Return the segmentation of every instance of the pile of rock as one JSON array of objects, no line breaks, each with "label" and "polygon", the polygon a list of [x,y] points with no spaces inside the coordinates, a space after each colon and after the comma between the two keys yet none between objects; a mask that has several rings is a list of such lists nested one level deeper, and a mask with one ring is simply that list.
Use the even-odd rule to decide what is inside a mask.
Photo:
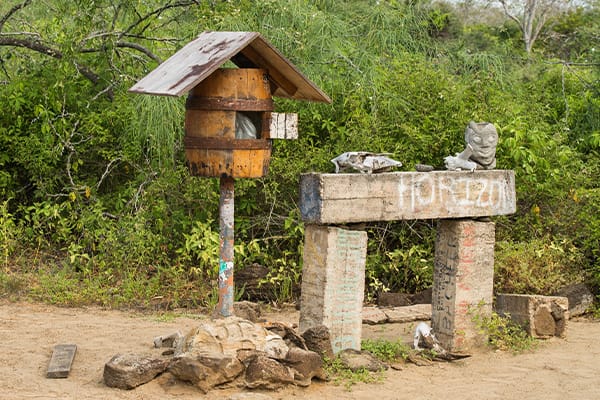
[{"label": "pile of rock", "polygon": [[530,295],[516,294],[497,294],[495,308],[497,313],[504,316],[508,316],[511,320],[522,327],[530,336],[538,338],[548,338],[554,336],[564,338],[566,337],[567,328],[569,316],[569,305],[567,297],[555,296]]},{"label": "pile of rock", "polygon": [[156,355],[116,354],[104,367],[104,381],[107,386],[125,389],[131,389],[148,382],[160,375],[173,379],[191,383],[205,393],[216,387],[231,385],[255,389],[277,389],[285,385],[309,386],[313,378],[326,379],[323,369],[322,355],[331,356],[331,347],[327,329],[323,327],[307,330],[301,337],[290,327],[281,323],[259,325],[238,317],[230,317],[204,322],[184,336],[178,333],[154,339],[155,347],[162,347],[162,353]]}]

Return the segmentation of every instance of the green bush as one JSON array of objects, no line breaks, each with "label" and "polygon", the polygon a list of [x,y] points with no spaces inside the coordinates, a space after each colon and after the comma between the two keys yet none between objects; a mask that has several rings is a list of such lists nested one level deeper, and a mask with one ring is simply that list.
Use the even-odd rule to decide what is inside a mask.
[{"label": "green bush", "polygon": [[[4,286],[30,279],[37,299],[62,297],[74,301],[136,303],[163,297],[166,302],[184,304],[191,299],[200,304],[212,302],[217,251],[218,179],[192,178],[186,170],[182,146],[184,99],[159,98],[127,93],[129,87],[202,30],[258,30],[333,99],[330,105],[275,98],[276,111],[299,113],[300,139],[274,142],[269,176],[259,179],[236,180],[236,269],[256,261],[271,269],[267,281],[275,285],[278,299],[295,297],[302,267],[303,224],[298,215],[298,181],[302,172],[332,172],[331,159],[344,151],[360,150],[392,153],[408,172],[421,162],[443,169],[443,157],[462,150],[464,126],[471,120],[494,122],[499,130],[498,168],[515,170],[518,206],[516,215],[496,218],[498,244],[498,289],[544,292],[583,277],[600,284],[598,194],[598,57],[592,40],[598,33],[596,4],[559,19],[554,32],[568,37],[572,46],[554,36],[538,43],[542,51],[524,59],[515,25],[459,17],[458,6],[395,1],[307,2],[303,0],[181,3],[152,0],[134,4],[119,1],[23,3],[10,0],[2,3],[3,35],[23,31],[23,20],[39,42],[61,52],[61,58],[28,49],[0,45],[0,102],[6,106],[0,117],[0,245],[5,269]],[[368,225],[367,298],[374,298],[381,290],[417,291],[430,285],[434,235],[431,220]],[[545,53],[570,57],[562,62],[545,58]],[[52,287],[51,275],[61,277]]]},{"label": "green bush", "polygon": [[494,312],[489,315],[482,314],[480,306],[470,311],[472,319],[480,334],[488,336],[488,345],[493,349],[510,351],[514,353],[520,353],[535,349],[538,343],[537,339],[532,337],[524,330],[512,321],[509,316],[501,316]]},{"label": "green bush", "polygon": [[0,204],[0,248],[2,260],[2,265],[5,269],[9,267],[9,260],[12,255],[18,246],[18,238],[20,237],[21,233],[17,226],[13,217],[8,208],[9,199]]},{"label": "green bush", "polygon": [[540,239],[532,238],[526,242],[497,242],[495,257],[495,292],[500,293],[535,294],[548,295],[553,294],[564,285],[580,282],[585,278],[582,273],[585,262],[584,256],[579,249],[567,240],[555,241],[547,237]]},{"label": "green bush", "polygon": [[[581,209],[578,214],[578,218],[574,236],[575,236],[578,247],[585,256],[586,261],[585,270],[596,291],[600,288],[600,188],[579,191],[578,199],[581,205]],[[573,195],[577,195],[576,191]]]}]

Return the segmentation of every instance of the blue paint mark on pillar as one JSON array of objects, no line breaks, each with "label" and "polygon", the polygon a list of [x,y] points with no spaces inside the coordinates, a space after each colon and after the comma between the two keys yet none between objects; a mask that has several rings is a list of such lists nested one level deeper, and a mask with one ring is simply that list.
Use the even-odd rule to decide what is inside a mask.
[{"label": "blue paint mark on pillar", "polygon": [[220,202],[219,206],[220,222],[220,254],[218,284],[219,301],[217,305],[217,310],[219,314],[226,317],[233,315],[234,285],[233,275],[234,271],[234,179],[230,177],[220,177]]}]

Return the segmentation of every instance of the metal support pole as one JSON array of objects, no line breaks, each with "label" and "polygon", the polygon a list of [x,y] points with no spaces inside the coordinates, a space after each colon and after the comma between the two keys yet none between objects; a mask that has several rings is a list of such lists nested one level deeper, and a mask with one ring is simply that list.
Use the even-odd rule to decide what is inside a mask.
[{"label": "metal support pole", "polygon": [[234,179],[231,177],[220,177],[220,202],[219,206],[220,222],[220,253],[218,283],[218,287],[219,299],[217,307],[219,314],[226,317],[233,315],[234,285],[234,281],[233,277],[234,271]]}]

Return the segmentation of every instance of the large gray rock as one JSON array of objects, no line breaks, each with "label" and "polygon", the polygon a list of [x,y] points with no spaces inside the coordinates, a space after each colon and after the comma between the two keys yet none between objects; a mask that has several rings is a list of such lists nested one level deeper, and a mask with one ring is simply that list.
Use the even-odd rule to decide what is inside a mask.
[{"label": "large gray rock", "polygon": [[154,348],[176,348],[179,341],[183,340],[183,335],[178,331],[175,332],[168,335],[159,336],[154,338]]},{"label": "large gray rock", "polygon": [[113,357],[105,364],[103,376],[104,382],[107,386],[112,387],[129,390],[150,381],[166,370],[169,364],[169,360],[152,357],[133,354],[118,354]]},{"label": "large gray rock", "polygon": [[535,321],[535,330],[536,336],[541,337],[547,337],[554,336],[556,329],[556,322],[553,316],[552,311],[551,305],[543,304],[538,307],[535,311],[533,317]]},{"label": "large gray rock", "polygon": [[233,307],[235,316],[253,322],[258,322],[261,316],[261,310],[259,304],[248,301],[242,301],[238,302],[234,302]]},{"label": "large gray rock", "polygon": [[184,381],[192,383],[205,393],[216,386],[233,381],[237,377],[243,372],[244,368],[243,364],[234,356],[230,356],[218,353],[208,353],[204,354],[191,356],[186,355],[175,357],[169,367],[169,372],[178,379]]},{"label": "large gray rock", "polygon": [[362,312],[362,320],[363,324],[374,325],[378,324],[382,324],[388,322],[388,317],[383,310],[377,307],[363,307]]},{"label": "large gray rock", "polygon": [[276,358],[285,358],[288,348],[282,338],[251,322],[237,317],[229,317],[223,319],[213,320],[204,322],[189,332],[180,342],[175,352],[176,357],[184,354],[189,356],[210,353],[219,353],[236,357],[237,352],[242,349],[263,351]]},{"label": "large gray rock", "polygon": [[539,338],[546,338],[554,336],[565,338],[566,336],[569,315],[569,306],[567,297],[555,296],[527,295],[518,294],[496,294],[496,311],[501,315],[510,317],[512,321],[521,326],[529,335]]},{"label": "large gray rock", "polygon": [[365,351],[360,351],[353,349],[346,349],[337,354],[343,366],[353,371],[357,371],[363,369],[375,372],[388,369],[387,365],[379,360],[370,353]]},{"label": "large gray rock", "polygon": [[432,308],[431,304],[417,304],[409,306],[382,309],[388,318],[388,322],[393,323],[402,323],[423,320],[427,320],[431,319],[432,313]]},{"label": "large gray rock", "polygon": [[414,294],[412,300],[413,304],[431,304],[432,302],[432,288],[429,288]]},{"label": "large gray rock", "polygon": [[276,390],[286,385],[294,383],[294,373],[291,369],[272,359],[261,355],[257,355],[248,361],[245,374],[245,380],[247,388],[256,389]]},{"label": "large gray rock", "polygon": [[293,327],[285,323],[279,322],[270,322],[263,325],[267,330],[281,337],[289,347],[297,347],[308,351],[304,338],[300,335],[299,335]]},{"label": "large gray rock", "polygon": [[334,357],[329,330],[325,325],[318,325],[307,329],[302,335],[304,339],[307,348],[323,357],[326,357],[330,359]]},{"label": "large gray rock", "polygon": [[299,386],[310,386],[313,377],[325,380],[327,377],[323,369],[323,362],[321,356],[315,352],[293,347],[289,351],[286,358],[283,362],[294,370],[295,383]]},{"label": "large gray rock", "polygon": [[[248,300],[257,301],[265,301],[269,302],[275,299],[275,285],[269,282],[268,277],[270,270],[268,267],[256,263],[238,268],[236,265],[235,278],[235,283],[236,287],[243,287],[243,297]],[[241,316],[236,313],[236,315]]]},{"label": "large gray rock", "polygon": [[383,292],[379,294],[377,301],[378,306],[383,307],[394,307],[407,306],[413,304],[412,299],[412,295],[404,293]]},{"label": "large gray rock", "polygon": [[557,296],[568,297],[569,313],[569,317],[581,316],[589,312],[595,301],[595,297],[587,285],[583,283],[577,283],[566,286],[562,288],[553,295]]}]

